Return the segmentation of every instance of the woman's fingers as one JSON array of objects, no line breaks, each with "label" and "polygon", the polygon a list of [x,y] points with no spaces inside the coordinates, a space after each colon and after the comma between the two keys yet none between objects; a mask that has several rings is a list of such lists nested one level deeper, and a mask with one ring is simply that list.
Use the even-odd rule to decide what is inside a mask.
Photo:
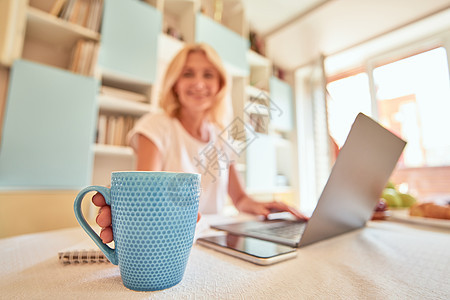
[{"label": "woman's fingers", "polygon": [[[100,233],[100,237],[104,243],[109,243],[113,241],[113,232],[111,227],[112,219],[111,214],[111,210],[110,206],[106,204],[104,197],[100,193],[96,193],[92,198],[92,202],[97,206],[100,206],[99,212],[96,218],[96,222],[102,229]],[[197,223],[201,219],[201,215],[202,214],[198,213],[197,218]]]},{"label": "woman's fingers", "polygon": [[288,206],[288,211],[296,217],[301,220],[305,220],[305,221],[309,220],[309,218],[298,211],[294,208]]},{"label": "woman's fingers", "polygon": [[92,203],[93,201],[94,205],[101,207],[106,205],[106,202],[102,194],[98,192],[92,197]]},{"label": "woman's fingers", "polygon": [[285,211],[290,213],[296,217],[297,218],[303,220],[308,220],[308,217],[307,217],[294,208],[289,206],[282,202],[278,202],[274,201],[274,202],[267,203],[267,205],[266,207],[272,212],[278,212]]},{"label": "woman's fingers", "polygon": [[96,222],[100,227],[105,228],[111,226],[112,219],[111,216],[111,210],[110,206],[105,205],[99,209],[99,212],[96,219]]},{"label": "woman's fingers", "polygon": [[111,213],[111,209],[109,205],[107,205],[105,200],[102,194],[97,192],[92,198],[93,204],[100,207],[98,214],[96,218],[96,222],[102,229],[100,233],[100,237],[104,244],[109,243],[113,241],[113,233],[111,225],[112,221]]},{"label": "woman's fingers", "polygon": [[104,244],[109,243],[113,241],[113,232],[111,227],[109,226],[110,227],[103,228],[100,233],[100,237]]}]

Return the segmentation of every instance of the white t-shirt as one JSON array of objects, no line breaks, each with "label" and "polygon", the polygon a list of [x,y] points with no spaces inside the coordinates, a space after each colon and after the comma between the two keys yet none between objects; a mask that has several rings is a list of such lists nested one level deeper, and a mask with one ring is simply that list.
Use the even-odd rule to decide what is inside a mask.
[{"label": "white t-shirt", "polygon": [[136,152],[138,141],[138,134],[141,134],[153,142],[158,149],[162,157],[162,171],[197,173],[201,174],[201,185],[202,189],[199,206],[199,212],[207,214],[213,214],[220,213],[224,205],[228,190],[228,182],[229,166],[232,162],[233,152],[226,143],[222,136],[220,129],[216,126],[212,124],[208,124],[208,128],[210,141],[206,143],[198,140],[193,137],[187,132],[178,119],[170,117],[164,113],[157,113],[144,115],[136,124],[129,134],[128,139],[130,145]]}]

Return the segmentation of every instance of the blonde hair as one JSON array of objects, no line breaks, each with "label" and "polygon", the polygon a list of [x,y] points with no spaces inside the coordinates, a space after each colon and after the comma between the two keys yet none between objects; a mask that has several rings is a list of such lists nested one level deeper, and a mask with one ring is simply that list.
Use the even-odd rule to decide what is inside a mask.
[{"label": "blonde hair", "polygon": [[174,90],[177,81],[181,74],[186,62],[187,58],[190,53],[199,52],[204,53],[209,61],[213,64],[219,74],[219,90],[215,97],[216,98],[212,107],[210,108],[209,113],[210,121],[223,129],[224,127],[224,120],[226,113],[226,106],[225,99],[228,83],[225,69],[219,56],[215,50],[209,45],[202,43],[195,44],[188,44],[176,54],[167,68],[161,88],[160,100],[159,105],[169,116],[174,117],[179,116],[181,105],[177,95]]}]

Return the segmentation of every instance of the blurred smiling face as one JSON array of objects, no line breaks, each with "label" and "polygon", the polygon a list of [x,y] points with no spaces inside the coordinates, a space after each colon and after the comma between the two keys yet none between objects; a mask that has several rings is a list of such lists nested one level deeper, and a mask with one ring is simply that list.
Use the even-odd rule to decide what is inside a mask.
[{"label": "blurred smiling face", "polygon": [[174,89],[177,95],[183,110],[188,110],[194,112],[203,112],[211,108],[215,100],[215,97],[220,88],[220,78],[219,73],[203,52],[193,52],[188,55],[185,65],[175,85]]}]

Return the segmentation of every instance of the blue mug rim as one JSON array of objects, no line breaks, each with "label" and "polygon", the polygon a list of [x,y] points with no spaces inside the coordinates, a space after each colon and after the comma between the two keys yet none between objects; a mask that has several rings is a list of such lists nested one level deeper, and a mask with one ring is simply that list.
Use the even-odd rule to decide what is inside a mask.
[{"label": "blue mug rim", "polygon": [[133,171],[129,170],[131,171],[112,171],[111,174],[150,174],[154,173],[163,174],[180,174],[197,175],[202,175],[199,173],[189,172],[185,172],[167,171]]}]

